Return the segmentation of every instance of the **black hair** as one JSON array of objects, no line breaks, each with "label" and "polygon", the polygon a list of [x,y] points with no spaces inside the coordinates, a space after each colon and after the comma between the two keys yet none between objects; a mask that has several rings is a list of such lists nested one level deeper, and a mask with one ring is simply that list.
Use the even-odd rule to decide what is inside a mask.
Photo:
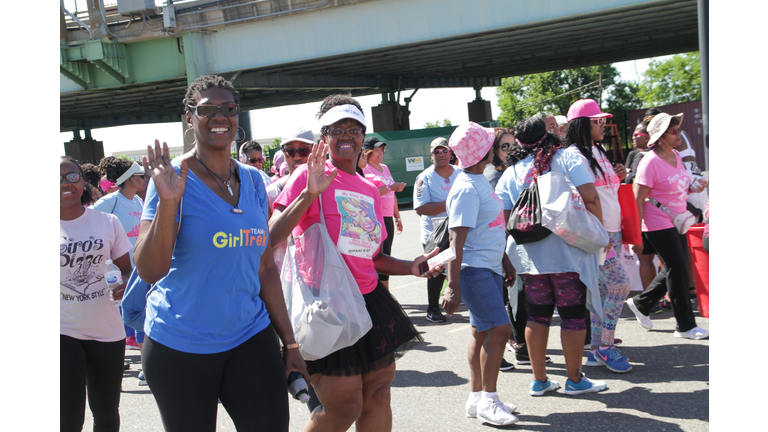
[{"label": "black hair", "polygon": [[[113,183],[117,183],[117,179],[130,169],[133,165],[134,161],[119,158],[112,156],[102,158],[99,164],[99,170],[103,176],[106,176],[107,180]],[[117,186],[121,188],[124,186],[125,182]]]},{"label": "black hair", "polygon": [[251,151],[263,151],[262,148],[258,142],[251,140],[249,140],[244,143],[241,147],[241,154],[246,154]]},{"label": "black hair", "polygon": [[[327,112],[334,107],[348,104],[357,107],[363,114],[363,110],[361,106],[356,100],[351,97],[351,94],[333,94],[335,95],[330,95],[324,99],[322,103],[316,118],[319,119]],[[331,129],[330,125],[321,127],[320,133],[325,136],[329,134]],[[362,130],[363,136],[366,132],[366,127],[362,125]]]},{"label": "black hair", "polygon": [[[566,133],[566,146],[575,145],[583,156],[587,159],[589,165],[596,177],[603,176],[605,179],[605,174],[592,153],[592,148],[595,141],[592,139],[591,124],[591,119],[587,117],[580,117],[569,121]],[[598,145],[597,147],[607,159],[608,156],[602,146]]]},{"label": "black hair", "polygon": [[[522,120],[515,126],[513,131],[516,141],[508,151],[506,159],[507,166],[512,166],[532,154],[534,158],[534,166],[535,176],[541,175],[545,171],[549,169],[553,157],[557,150],[562,147],[563,143],[560,137],[547,131],[545,121],[538,116],[533,116]],[[527,144],[524,146],[520,143]]]},{"label": "black hair", "polygon": [[649,108],[645,113],[644,116],[654,116],[658,114],[664,112],[659,109],[660,108],[655,107],[651,107],[653,108]]},{"label": "black hair", "polygon": [[[84,186],[83,193],[81,197],[80,201],[83,206],[89,205],[93,203],[95,194],[94,188],[88,181],[84,181]],[[65,161],[70,162],[76,165],[81,175],[82,179],[85,180],[85,176],[82,167],[77,160],[69,156],[61,156],[61,162]]]},{"label": "black hair", "polygon": [[83,176],[86,182],[91,185],[98,188],[99,186],[99,182],[102,176],[99,170],[98,166],[91,163],[86,163],[81,165]]},{"label": "black hair", "polygon": [[501,159],[497,154],[496,148],[500,146],[500,142],[503,136],[507,134],[511,134],[514,135],[512,131],[506,128],[495,128],[494,140],[493,145],[493,155],[492,164],[497,168],[501,167],[502,169],[506,167],[506,161]]},{"label": "black hair", "polygon": [[198,77],[191,83],[186,92],[183,101],[185,112],[190,112],[189,106],[195,106],[199,103],[199,99],[202,93],[210,88],[217,87],[229,90],[232,94],[235,103],[239,104],[240,101],[238,96],[239,94],[232,84],[223,77],[216,75],[203,75]]}]

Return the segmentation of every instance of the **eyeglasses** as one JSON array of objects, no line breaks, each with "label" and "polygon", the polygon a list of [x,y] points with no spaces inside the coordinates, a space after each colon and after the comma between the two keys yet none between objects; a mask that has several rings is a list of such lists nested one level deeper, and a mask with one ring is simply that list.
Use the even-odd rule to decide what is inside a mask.
[{"label": "eyeglasses", "polygon": [[78,183],[81,179],[81,174],[78,172],[72,172],[64,175],[60,175],[60,183],[66,178],[69,183]]},{"label": "eyeglasses", "polygon": [[669,133],[673,135],[679,135],[683,132],[681,130],[677,129],[670,129],[666,132],[664,133]]},{"label": "eyeglasses", "polygon": [[634,133],[632,137],[635,138],[639,136],[642,136],[649,137],[649,134],[641,133]]},{"label": "eyeglasses", "polygon": [[[298,154],[299,157],[304,158],[309,156],[311,152],[311,147],[301,147],[297,149],[293,148],[285,148],[283,151],[288,157],[293,158]],[[249,159],[253,163],[257,163],[253,161],[257,161],[259,160]]]},{"label": "eyeglasses", "polygon": [[225,104],[223,105],[202,105],[194,106],[188,105],[189,109],[195,112],[198,117],[202,117],[209,118],[214,116],[217,112],[221,112],[224,116],[231,117],[238,115],[240,106],[237,104]]},{"label": "eyeglasses", "polygon": [[591,122],[595,123],[600,126],[605,125],[606,123],[606,121],[605,117],[600,117],[602,118],[591,119]]},{"label": "eyeglasses", "polygon": [[383,153],[386,153],[386,149],[381,147],[377,148],[374,148],[373,150],[374,152],[378,150],[379,150]]},{"label": "eyeglasses", "polygon": [[506,152],[511,147],[511,143],[503,143],[500,145],[496,145],[495,144],[494,149],[498,149],[500,148],[504,151]]},{"label": "eyeglasses", "polygon": [[362,135],[362,129],[357,127],[352,127],[348,129],[337,128],[331,129],[329,133],[331,137],[337,139],[342,137],[345,132],[351,137],[358,137]]},{"label": "eyeglasses", "polygon": [[443,154],[448,154],[450,150],[446,148],[437,148],[432,151],[432,154],[436,155]]}]

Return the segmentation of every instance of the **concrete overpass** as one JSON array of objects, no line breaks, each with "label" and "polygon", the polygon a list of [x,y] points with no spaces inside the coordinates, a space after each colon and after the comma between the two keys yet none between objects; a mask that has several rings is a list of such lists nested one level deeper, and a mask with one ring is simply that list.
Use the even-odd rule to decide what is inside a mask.
[{"label": "concrete overpass", "polygon": [[214,73],[230,78],[241,93],[242,111],[317,101],[339,90],[350,90],[354,96],[382,94],[384,112],[403,112],[400,92],[425,88],[498,86],[504,77],[593,65],[699,50],[697,0],[329,0],[205,0],[180,2],[161,8],[153,8],[121,16],[116,6],[98,11],[99,0],[89,0],[90,13],[62,15],[60,70],[60,129],[64,131],[143,123],[178,122],[183,111],[181,101],[188,83],[201,74]]}]

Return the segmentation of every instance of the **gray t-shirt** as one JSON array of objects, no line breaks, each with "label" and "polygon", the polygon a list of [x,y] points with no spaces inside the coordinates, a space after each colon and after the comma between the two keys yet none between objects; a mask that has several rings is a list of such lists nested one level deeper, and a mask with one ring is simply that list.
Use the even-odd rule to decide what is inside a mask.
[{"label": "gray t-shirt", "polygon": [[[417,177],[413,196],[414,208],[420,207],[428,203],[435,202],[445,202],[456,178],[461,171],[458,167],[451,165],[454,170],[448,179],[444,178],[434,171],[434,166],[430,166]],[[433,229],[448,215],[445,211],[439,214],[431,216],[425,215],[421,215],[420,231],[422,244],[425,244]],[[422,187],[418,186],[419,177],[422,181]]]}]

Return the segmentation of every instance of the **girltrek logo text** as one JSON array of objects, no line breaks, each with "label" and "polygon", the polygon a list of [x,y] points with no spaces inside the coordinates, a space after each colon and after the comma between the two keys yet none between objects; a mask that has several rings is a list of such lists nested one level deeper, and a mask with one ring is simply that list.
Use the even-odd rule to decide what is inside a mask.
[{"label": "girltrek logo text", "polygon": [[214,246],[218,248],[233,247],[265,246],[267,245],[268,237],[267,233],[262,229],[250,228],[252,229],[243,229],[233,233],[217,232],[212,239]]}]

